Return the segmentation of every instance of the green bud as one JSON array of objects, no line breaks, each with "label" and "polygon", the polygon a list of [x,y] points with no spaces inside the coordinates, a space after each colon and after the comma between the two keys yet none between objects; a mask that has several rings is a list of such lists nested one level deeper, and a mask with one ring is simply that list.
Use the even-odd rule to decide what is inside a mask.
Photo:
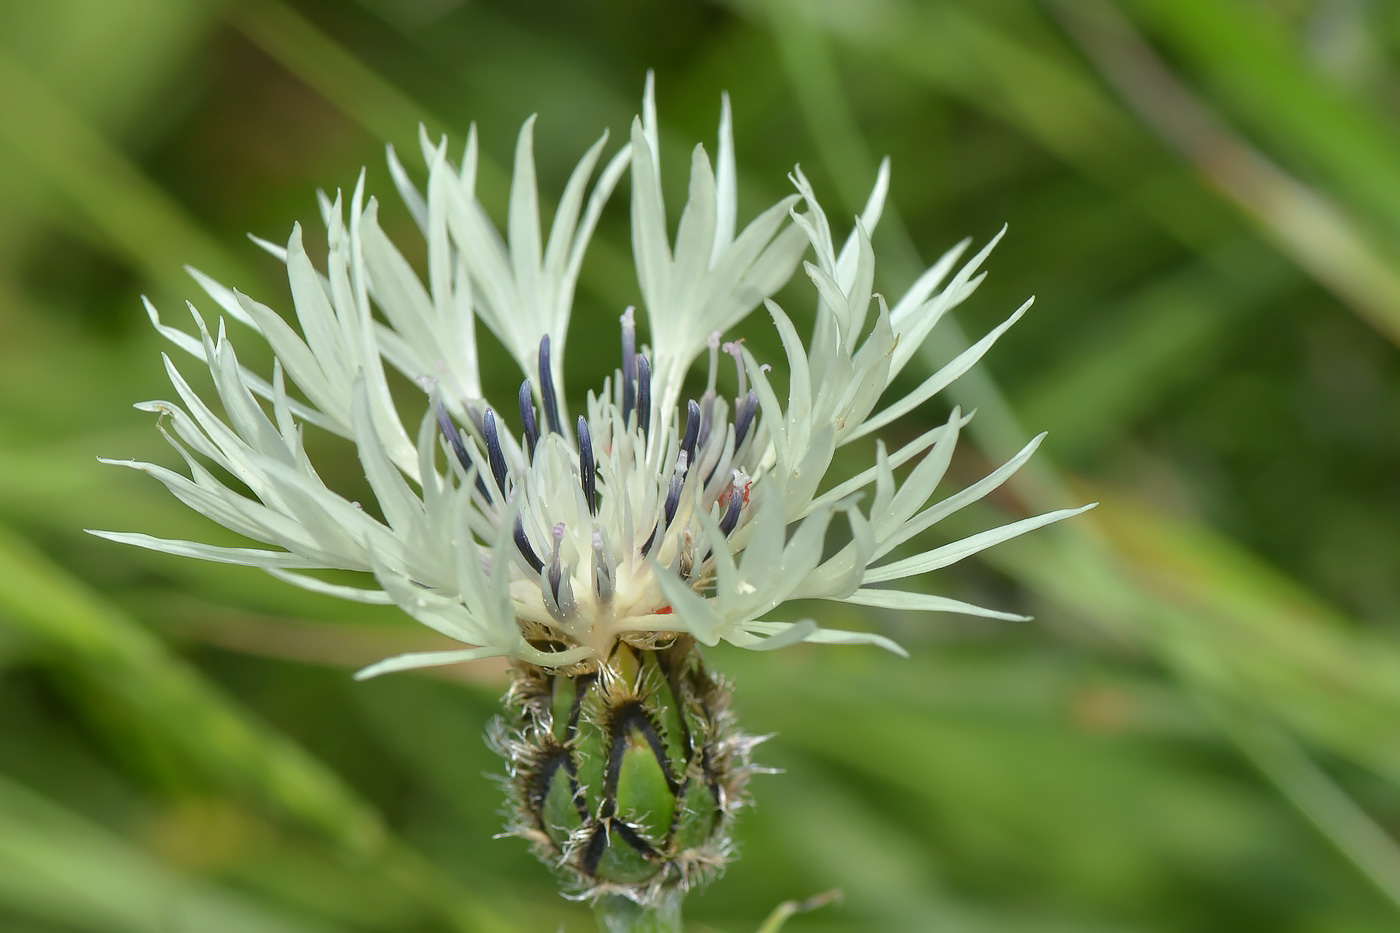
[{"label": "green bud", "polygon": [[560,872],[570,892],[584,897],[619,893],[641,904],[653,903],[673,892],[685,890],[719,873],[730,854],[729,827],[751,770],[749,755],[755,739],[737,732],[728,709],[729,688],[706,673],[692,639],[682,637],[662,649],[619,644],[604,668],[554,672],[527,665],[516,666],[514,683],[506,699],[514,722],[497,721],[492,742],[507,759],[513,833],[529,839],[539,857]]}]

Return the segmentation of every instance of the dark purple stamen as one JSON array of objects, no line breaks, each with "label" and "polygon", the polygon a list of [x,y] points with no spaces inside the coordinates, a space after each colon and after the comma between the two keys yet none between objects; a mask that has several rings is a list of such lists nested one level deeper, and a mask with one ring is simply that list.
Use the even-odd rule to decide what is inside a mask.
[{"label": "dark purple stamen", "polygon": [[699,407],[703,414],[700,424],[697,442],[699,447],[704,447],[709,438],[713,424],[713,418],[715,406],[715,396],[708,391],[702,398],[702,402]]},{"label": "dark purple stamen", "polygon": [[525,379],[521,385],[518,398],[519,409],[526,445],[527,454],[532,461],[538,440],[538,428],[532,400],[532,388],[529,380]]},{"label": "dark purple stamen", "polygon": [[644,355],[638,354],[636,358],[637,372],[637,405],[639,426],[644,433],[648,432],[651,411],[650,388],[650,380],[651,376],[649,361]]},{"label": "dark purple stamen", "polygon": [[535,573],[539,573],[543,567],[543,563],[533,549],[526,534],[521,517],[517,514],[514,530],[514,541],[520,553]]},{"label": "dark purple stamen", "polygon": [[560,550],[564,533],[564,523],[558,523],[552,531],[553,542],[550,567],[548,571],[548,580],[556,606],[559,606],[560,589],[563,575],[560,554]]},{"label": "dark purple stamen", "polygon": [[[442,432],[448,442],[464,471],[470,475],[474,470],[474,464],[462,438],[459,430],[443,404],[438,403],[436,411],[436,417]],[[493,501],[489,490],[479,472],[476,472],[476,485],[478,489],[488,501]]]},{"label": "dark purple stamen", "polygon": [[541,339],[538,358],[538,365],[542,400],[547,424],[550,430],[556,433],[563,433],[555,391],[550,360],[550,338],[547,333]]},{"label": "dark purple stamen", "polygon": [[562,566],[557,559],[551,563],[548,573],[548,579],[552,594],[557,606],[559,598],[560,588],[562,578]]},{"label": "dark purple stamen", "polygon": [[688,469],[688,460],[683,450],[678,459],[677,469],[673,474],[669,486],[668,493],[664,506],[665,525],[669,527],[677,511],[684,483],[684,476]]},{"label": "dark purple stamen", "polygon": [[737,525],[738,520],[743,503],[743,491],[737,485],[731,488],[725,512],[719,521],[719,528],[723,535],[727,538]]},{"label": "dark purple stamen", "polygon": [[468,418],[479,434],[484,430],[482,414],[478,408],[470,403],[464,405]]},{"label": "dark purple stamen", "polygon": [[597,508],[595,499],[596,483],[596,468],[590,434],[586,420],[580,415],[577,421],[577,433],[579,453],[580,480],[585,501],[591,515],[596,516]]},{"label": "dark purple stamen", "polygon": [[687,465],[694,463],[696,445],[698,441],[701,417],[700,407],[696,401],[692,399],[687,402],[687,420],[685,432],[681,445],[681,453],[685,454]]},{"label": "dark purple stamen", "polygon": [[639,549],[640,553],[643,557],[649,556],[652,547],[657,540],[661,526],[661,522],[657,522],[654,526],[649,536]]},{"label": "dark purple stamen", "polygon": [[678,464],[670,481],[666,498],[663,507],[663,518],[658,521],[641,549],[642,556],[649,556],[653,546],[669,527],[677,511],[684,484],[684,476],[686,469],[686,455],[682,452],[678,457]]},{"label": "dark purple stamen", "polygon": [[483,418],[483,433],[487,448],[488,459],[492,473],[503,496],[509,496],[507,485],[507,467],[503,450],[500,443],[494,412],[488,408],[485,412]]},{"label": "dark purple stamen", "polygon": [[740,405],[735,424],[735,447],[736,451],[741,447],[753,422],[758,406],[758,398],[755,390],[750,390]]},{"label": "dark purple stamen", "polygon": [[473,465],[472,461],[458,430],[445,406],[439,403],[436,410],[436,416],[442,433],[449,443],[464,470],[470,471]]}]

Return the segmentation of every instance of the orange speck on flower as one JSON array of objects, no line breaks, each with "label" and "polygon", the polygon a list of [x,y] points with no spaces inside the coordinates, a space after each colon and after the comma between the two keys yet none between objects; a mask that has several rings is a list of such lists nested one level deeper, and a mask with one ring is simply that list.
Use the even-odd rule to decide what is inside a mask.
[{"label": "orange speck on flower", "polygon": [[[748,506],[750,501],[750,491],[753,484],[753,479],[744,483],[741,493],[742,497],[742,507]],[[716,499],[717,504],[722,508],[727,507],[729,501],[732,493],[732,489],[722,492]]]}]

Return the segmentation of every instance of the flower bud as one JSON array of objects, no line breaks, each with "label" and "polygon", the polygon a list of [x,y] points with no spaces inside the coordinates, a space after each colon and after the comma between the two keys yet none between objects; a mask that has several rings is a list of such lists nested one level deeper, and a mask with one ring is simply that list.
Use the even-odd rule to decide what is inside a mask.
[{"label": "flower bud", "polygon": [[647,905],[676,889],[685,890],[720,872],[731,850],[729,828],[751,769],[749,758],[755,739],[737,732],[728,709],[729,687],[708,675],[691,638],[679,638],[661,649],[618,644],[604,667],[554,672],[519,663],[507,700],[514,722],[497,721],[491,741],[506,758],[512,833],[529,839],[539,857],[561,873],[570,892],[586,897],[615,892]]}]

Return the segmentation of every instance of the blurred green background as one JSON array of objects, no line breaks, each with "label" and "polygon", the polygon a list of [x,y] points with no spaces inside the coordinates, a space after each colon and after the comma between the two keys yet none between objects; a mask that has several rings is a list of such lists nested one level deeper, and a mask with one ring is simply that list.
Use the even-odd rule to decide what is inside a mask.
[{"label": "blurred green background", "polygon": [[[1362,0],[920,0],[549,3],[538,0],[57,0],[0,3],[0,929],[7,931],[587,931],[593,922],[513,840],[498,840],[497,762],[479,738],[505,680],[493,665],[352,683],[354,667],[429,639],[395,614],[314,597],[255,572],[126,549],[82,534],[85,526],[224,540],[150,480],[96,464],[96,455],[175,461],[135,402],[169,395],[140,293],[179,322],[191,263],[285,310],[286,281],[244,232],[283,242],[296,219],[315,227],[315,188],[350,187],[363,164],[402,243],[416,236],[383,168],[385,140],[414,155],[418,122],[459,142],[473,119],[482,131],[484,198],[499,208],[517,126],[536,110],[541,183],[550,197],[602,126],[623,140],[648,68],[656,69],[665,165],[676,205],[689,145],[714,139],[720,90],[733,94],[743,218],[787,192],[786,172],[799,160],[838,221],[859,209],[881,154],[893,157],[892,208],[877,233],[877,287],[894,296],[953,241],[1011,230],[957,324],[975,339],[1035,292],[1038,304],[949,399],[980,412],[955,470],[971,481],[1043,428],[1051,434],[1033,469],[946,535],[1073,502],[1103,500],[1098,511],[935,576],[938,591],[1038,616],[1032,625],[873,613],[829,622],[880,628],[910,647],[909,661],[867,649],[795,648],[766,656],[716,649],[709,660],[735,679],[747,728],[774,735],[760,757],[786,774],[759,777],[740,827],[741,860],[687,908],[696,930],[751,931],[778,901],[841,886],[846,902],[790,921],[799,931],[1379,931],[1400,928],[1400,471],[1400,3]],[[590,253],[570,339],[612,359],[618,310],[634,298],[624,195],[616,198]],[[353,484],[354,459],[316,437],[328,477]],[[761,316],[745,333],[778,360]],[[924,366],[958,349],[949,326]],[[569,374],[577,393],[601,379],[600,370]],[[241,353],[261,365],[254,340],[235,332]],[[783,300],[800,317],[808,297],[799,290]],[[908,433],[945,416],[932,404]]]}]

